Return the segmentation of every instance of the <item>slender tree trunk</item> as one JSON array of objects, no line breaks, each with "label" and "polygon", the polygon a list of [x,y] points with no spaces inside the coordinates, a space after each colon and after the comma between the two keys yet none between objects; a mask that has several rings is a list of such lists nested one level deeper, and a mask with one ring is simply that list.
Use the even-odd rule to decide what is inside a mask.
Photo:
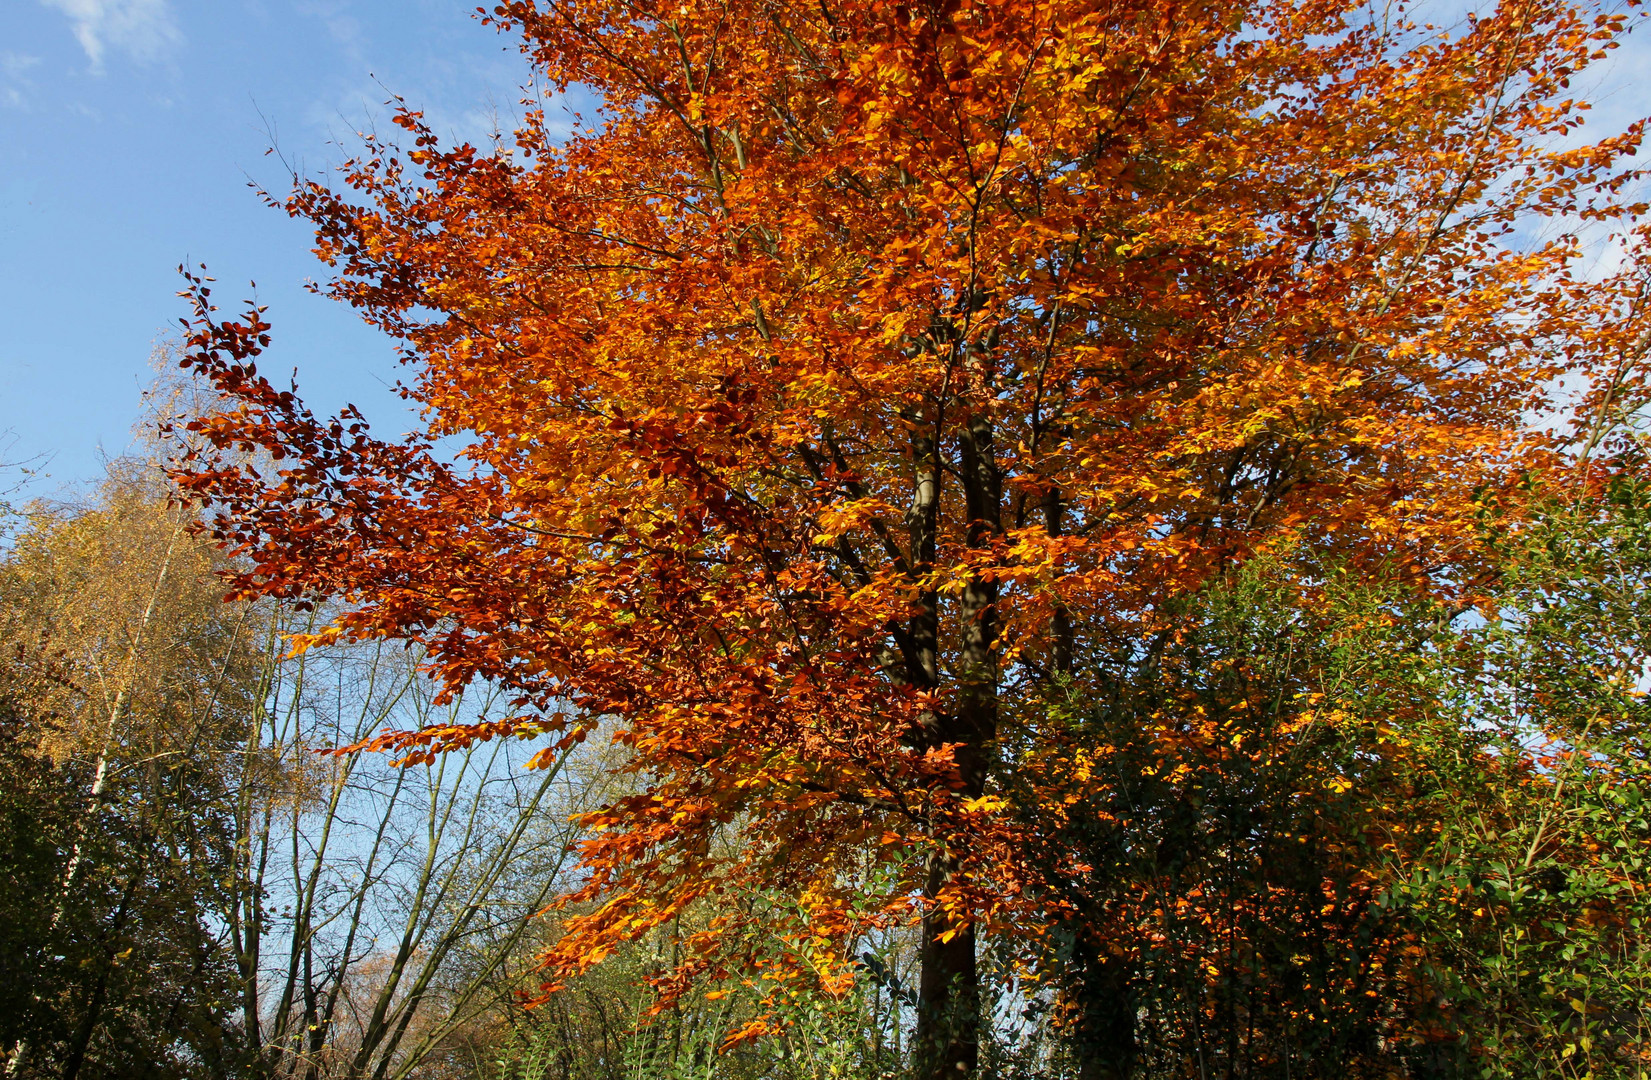
[{"label": "slender tree trunk", "polygon": [[[131,698],[136,665],[152,625],[178,543],[184,531],[180,523],[169,538],[163,559],[143,612],[122,660],[117,688],[108,710],[103,740],[96,761],[93,780],[88,797],[88,819],[95,814],[108,780],[109,759],[121,722],[125,717]],[[54,930],[63,915],[63,908],[71,891],[83,858],[83,842],[77,837],[64,874],[59,901],[51,921]]]},{"label": "slender tree trunk", "polygon": [[[924,1080],[969,1076],[979,1065],[980,997],[974,926],[934,902],[956,880],[960,864],[956,853],[942,849],[931,856],[926,886],[916,1040],[917,1077]],[[996,581],[974,576],[963,589],[959,610],[961,637],[955,714],[935,724],[934,744],[951,745],[965,795],[972,798],[983,794],[997,732]],[[972,416],[961,437],[961,476],[967,520],[966,542],[971,549],[987,549],[1001,529],[1001,480],[995,458],[994,433],[990,416],[983,413]]]},{"label": "slender tree trunk", "polygon": [[277,729],[276,712],[279,706],[277,674],[282,655],[279,620],[271,619],[263,657],[263,667],[242,752],[241,773],[237,791],[236,816],[236,887],[230,899],[226,919],[240,986],[242,1025],[246,1044],[248,1076],[259,1079],[272,1075],[271,1062],[267,1061],[264,1043],[261,974],[262,946],[266,931],[264,904],[265,884],[271,850],[272,801],[269,793],[261,790],[255,763],[264,750],[265,730],[269,727],[271,745],[280,745],[284,740]]},{"label": "slender tree trunk", "polygon": [[[1074,631],[1069,610],[1064,602],[1057,596],[1054,601],[1052,618],[1053,650],[1051,659],[1054,671],[1061,676],[1071,676],[1074,666]],[[1063,521],[1064,509],[1061,491],[1057,488],[1051,488],[1044,496],[1043,504],[1046,532],[1051,537],[1058,537],[1062,535],[1064,527]]]},{"label": "slender tree trunk", "polygon": [[[975,1057],[953,1043],[954,991],[974,986],[974,942],[971,930],[943,939],[952,928],[933,901],[952,873],[951,860],[944,852],[932,853],[925,886],[926,908],[921,927],[919,994],[913,1050],[919,1078],[957,1074],[956,1061],[961,1061],[967,1071]],[[907,516],[912,569],[920,580],[932,568],[936,550],[940,476],[937,439],[921,432],[912,439],[914,478],[912,503]],[[932,691],[939,683],[939,596],[930,589],[919,596],[917,615],[912,618],[909,632],[912,644],[906,677],[911,685]],[[929,711],[919,716],[919,739],[926,748],[944,745],[951,733],[945,717]]]}]

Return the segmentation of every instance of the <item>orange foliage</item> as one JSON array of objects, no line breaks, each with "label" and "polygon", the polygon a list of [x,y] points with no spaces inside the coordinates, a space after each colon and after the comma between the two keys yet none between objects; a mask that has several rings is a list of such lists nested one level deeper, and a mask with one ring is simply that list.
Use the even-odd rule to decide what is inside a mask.
[{"label": "orange foliage", "polygon": [[[585,899],[604,899],[546,958],[556,979],[696,904],[776,887],[806,898],[788,978],[872,923],[907,917],[916,890],[926,895],[925,1001],[971,980],[974,925],[1036,926],[1049,904],[995,795],[1000,728],[1021,724],[1059,672],[1084,685],[1087,655],[1139,636],[1164,601],[1278,538],[1413,567],[1419,581],[1464,580],[1477,490],[1554,461],[1558,443],[1523,422],[1563,376],[1607,373],[1646,327],[1632,268],[1601,284],[1579,281],[1579,221],[1613,229],[1632,215],[1620,166],[1641,128],[1569,149],[1582,112],[1565,87],[1624,30],[1624,16],[1561,0],[1510,0],[1447,32],[1355,0],[651,2],[518,0],[493,9],[551,86],[594,89],[601,114],[564,139],[535,111],[510,146],[445,148],[414,110],[397,114],[411,147],[369,137],[340,190],[302,182],[286,206],[314,222],[336,295],[403,342],[425,427],[402,440],[376,440],[357,413],[322,422],[255,372],[269,328],[259,311],[220,319],[197,278],[190,361],[227,395],[222,411],[195,424],[224,454],[194,461],[181,480],[219,508],[218,532],[252,560],[240,591],[346,599],[342,633],[419,639],[449,686],[491,678],[517,688],[525,733],[611,726],[646,788],[587,819]],[[683,978],[727,972],[756,935],[750,910],[730,902],[690,945]],[[423,754],[504,732],[454,729],[386,740]],[[905,868],[879,896],[856,896],[850,870],[871,860]],[[250,445],[275,455],[274,473],[255,472],[228,452]]]}]

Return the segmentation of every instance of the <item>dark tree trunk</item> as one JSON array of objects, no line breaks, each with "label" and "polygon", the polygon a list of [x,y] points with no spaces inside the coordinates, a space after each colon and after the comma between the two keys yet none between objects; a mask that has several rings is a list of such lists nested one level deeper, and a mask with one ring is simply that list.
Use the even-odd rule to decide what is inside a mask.
[{"label": "dark tree trunk", "polygon": [[[977,1068],[979,1052],[979,992],[976,962],[976,937],[973,925],[958,925],[944,912],[932,906],[923,919],[917,1026],[914,1043],[915,1073],[918,1080],[935,1080],[968,1076]],[[953,860],[939,853],[931,858],[926,894],[931,899],[954,872]]]},{"label": "dark tree trunk", "polygon": [[75,1080],[83,1066],[93,1037],[99,1025],[115,963],[115,952],[129,912],[147,865],[147,850],[136,868],[131,871],[105,937],[98,976],[86,1003],[83,1015],[71,1043],[60,1074],[61,1080]]},{"label": "dark tree trunk", "polygon": [[[921,1080],[941,1080],[972,1075],[979,1062],[980,999],[974,926],[931,903],[924,917],[916,1040],[916,1076]],[[960,631],[955,715],[936,719],[930,736],[933,746],[951,745],[965,797],[983,794],[997,732],[996,604],[999,590],[995,581],[976,579],[965,585],[959,605]],[[1001,480],[996,461],[991,418],[983,413],[972,418],[962,433],[960,470],[967,520],[966,541],[971,548],[986,548],[1001,530]],[[931,856],[924,897],[931,902],[958,874],[958,853],[942,849]]]},{"label": "dark tree trunk", "polygon": [[1095,947],[1079,944],[1073,959],[1079,996],[1076,1003],[1078,1014],[1074,1043],[1079,1059],[1079,1080],[1127,1080],[1134,1075],[1137,1053],[1135,1033],[1137,1007],[1131,970],[1123,960],[1101,955]]}]

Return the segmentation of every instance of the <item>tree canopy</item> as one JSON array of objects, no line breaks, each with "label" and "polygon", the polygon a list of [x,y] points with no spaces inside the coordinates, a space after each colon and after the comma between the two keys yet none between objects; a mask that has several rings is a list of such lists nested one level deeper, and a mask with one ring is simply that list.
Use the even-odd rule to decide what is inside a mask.
[{"label": "tree canopy", "polygon": [[[1585,142],[1570,82],[1627,30],[1626,13],[1562,0],[1509,0],[1444,28],[1396,6],[1334,0],[1127,3],[997,0],[634,3],[522,0],[485,16],[520,41],[550,90],[589,87],[601,106],[566,133],[540,106],[494,147],[445,146],[414,109],[396,113],[408,145],[370,135],[338,187],[302,179],[284,205],[313,223],[334,293],[402,342],[419,430],[384,440],[355,412],[323,421],[256,371],[271,329],[260,309],[221,316],[196,276],[188,359],[223,395],[220,411],[192,423],[209,444],[177,474],[247,564],[238,594],[341,600],[337,624],[304,642],[383,636],[418,642],[449,689],[488,679],[511,689],[516,717],[386,736],[414,759],[500,735],[545,735],[562,748],[609,724],[639,788],[585,817],[583,912],[545,957],[551,987],[699,905],[718,912],[682,935],[678,965],[655,980],[666,1001],[698,980],[844,986],[854,973],[838,944],[872,928],[922,920],[918,1046],[925,1076],[957,1075],[977,1057],[977,937],[984,931],[1034,943],[1082,924],[1083,847],[1060,847],[1075,764],[1055,751],[1110,729],[1062,723],[1059,702],[1117,700],[1119,663],[1162,652],[1204,586],[1260,555],[1301,550],[1460,613],[1487,590],[1486,518],[1518,518],[1535,475],[1587,488],[1626,466],[1612,431],[1638,406],[1649,315],[1634,180],[1641,125]],[[1583,272],[1596,242],[1627,253],[1604,277]],[[741,903],[758,888],[796,897],[789,908]]]}]

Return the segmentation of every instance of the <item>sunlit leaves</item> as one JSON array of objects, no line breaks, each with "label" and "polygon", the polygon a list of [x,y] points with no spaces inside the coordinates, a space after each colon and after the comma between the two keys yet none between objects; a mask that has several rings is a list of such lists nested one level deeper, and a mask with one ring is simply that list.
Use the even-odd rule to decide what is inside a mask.
[{"label": "sunlit leaves", "polygon": [[[1350,2],[643,5],[502,3],[489,19],[517,34],[549,84],[590,86],[602,110],[564,139],[535,111],[506,149],[446,148],[415,111],[398,116],[412,152],[370,137],[338,189],[300,182],[286,206],[314,223],[334,294],[404,341],[422,430],[403,440],[375,440],[355,415],[324,423],[255,373],[268,328],[257,310],[228,321],[196,281],[191,360],[227,397],[198,427],[222,451],[254,446],[278,463],[268,476],[225,456],[196,460],[182,481],[220,509],[219,534],[253,561],[242,591],[344,597],[343,634],[417,639],[450,687],[483,677],[513,687],[523,718],[575,708],[569,731],[610,724],[644,790],[589,819],[587,899],[606,898],[549,957],[554,973],[576,970],[693,904],[762,883],[811,898],[780,934],[796,944],[791,975],[815,978],[802,943],[908,918],[930,853],[951,867],[925,899],[956,941],[972,922],[1030,934],[1062,912],[1025,852],[1028,834],[990,797],[1019,767],[999,735],[1040,728],[1053,681],[1094,691],[1107,656],[1173,632],[1164,613],[1223,569],[1289,539],[1357,566],[1390,565],[1421,590],[1472,592],[1483,493],[1560,462],[1557,441],[1526,424],[1565,378],[1590,384],[1602,416],[1642,379],[1636,254],[1604,285],[1580,282],[1574,216],[1616,229],[1636,210],[1620,163],[1640,129],[1582,150],[1551,148],[1578,116],[1562,85],[1624,29],[1622,18],[1552,0],[1503,4],[1443,34]],[[736,906],[695,948],[734,961],[758,916]],[[503,731],[455,729],[390,739],[419,756]],[[874,904],[853,906],[853,884],[872,862],[899,867]]]}]

